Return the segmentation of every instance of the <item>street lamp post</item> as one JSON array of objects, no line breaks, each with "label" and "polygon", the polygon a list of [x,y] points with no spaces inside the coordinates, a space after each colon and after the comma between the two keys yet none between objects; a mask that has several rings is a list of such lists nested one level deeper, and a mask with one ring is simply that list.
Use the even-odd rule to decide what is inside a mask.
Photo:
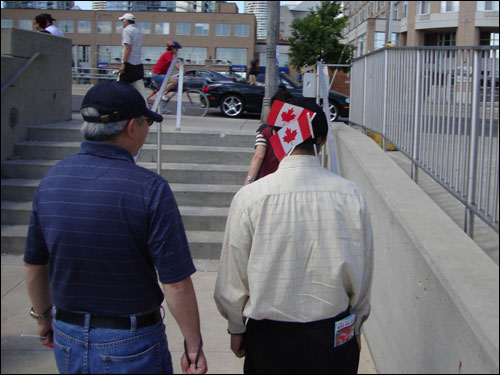
[{"label": "street lamp post", "polygon": [[261,115],[261,122],[265,122],[267,118],[270,108],[270,102],[271,98],[276,92],[278,88],[278,69],[276,57],[277,44],[279,32],[280,6],[280,2],[276,1],[268,1],[268,18],[267,33],[266,56],[266,69],[265,78],[266,82],[265,89],[265,96],[263,100]]}]

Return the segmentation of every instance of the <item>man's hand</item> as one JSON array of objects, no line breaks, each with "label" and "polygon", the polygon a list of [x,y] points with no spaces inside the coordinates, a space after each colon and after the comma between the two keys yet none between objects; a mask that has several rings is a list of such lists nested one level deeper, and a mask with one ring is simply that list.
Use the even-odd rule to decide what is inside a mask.
[{"label": "man's hand", "polygon": [[125,73],[125,63],[121,63],[119,70],[119,75],[121,75]]},{"label": "man's hand", "polygon": [[183,354],[181,358],[181,367],[183,374],[205,374],[207,371],[207,363],[202,349],[200,349],[200,354],[196,365],[195,362],[197,356],[197,352],[193,352],[189,351],[187,354],[189,357],[191,363],[190,365],[186,357],[186,353]]},{"label": "man's hand", "polygon": [[230,345],[231,349],[235,355],[239,358],[241,358],[245,356],[244,340],[244,334],[231,334],[231,341]]},{"label": "man's hand", "polygon": [[38,321],[38,323],[37,332],[39,336],[47,337],[44,339],[40,339],[41,343],[44,345],[52,345],[53,343],[53,335],[52,316],[49,317]]}]

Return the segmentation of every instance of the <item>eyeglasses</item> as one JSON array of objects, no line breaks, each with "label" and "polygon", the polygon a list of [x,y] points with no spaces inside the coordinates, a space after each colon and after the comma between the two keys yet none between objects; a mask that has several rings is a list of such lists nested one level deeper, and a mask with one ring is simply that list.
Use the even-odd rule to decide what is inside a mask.
[{"label": "eyeglasses", "polygon": [[154,122],[154,120],[150,118],[146,117],[141,117],[147,122],[148,126],[151,126]]}]

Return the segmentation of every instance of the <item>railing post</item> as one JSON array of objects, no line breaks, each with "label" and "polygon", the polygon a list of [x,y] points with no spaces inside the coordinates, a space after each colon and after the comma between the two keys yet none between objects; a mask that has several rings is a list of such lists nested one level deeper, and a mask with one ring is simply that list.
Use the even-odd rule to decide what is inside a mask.
[{"label": "railing post", "polygon": [[414,123],[413,132],[414,130],[413,139],[413,149],[411,177],[415,182],[418,182],[418,170],[417,161],[419,157],[420,138],[421,100],[420,102],[421,90],[421,50],[416,51],[417,56],[415,77],[416,81],[415,92]]},{"label": "railing post", "polygon": [[363,85],[363,94],[362,119],[363,131],[365,135],[366,133],[366,103],[367,73],[367,58],[366,55],[363,59],[364,78]]},{"label": "railing post", "polygon": [[386,137],[387,131],[387,107],[388,93],[388,50],[387,47],[384,51],[384,96],[383,111],[383,115],[382,146],[384,151],[387,151]]},{"label": "railing post", "polygon": [[474,225],[474,214],[470,207],[475,204],[476,182],[477,148],[479,119],[480,96],[481,51],[479,50],[474,50],[474,61],[473,82],[471,124],[471,132],[469,160],[468,192],[467,195],[467,204],[465,214],[465,232],[473,239]]},{"label": "railing post", "polygon": [[179,66],[179,75],[178,88],[177,101],[176,122],[176,131],[180,131],[181,125],[182,108],[183,90],[183,82],[184,62],[180,59]]}]

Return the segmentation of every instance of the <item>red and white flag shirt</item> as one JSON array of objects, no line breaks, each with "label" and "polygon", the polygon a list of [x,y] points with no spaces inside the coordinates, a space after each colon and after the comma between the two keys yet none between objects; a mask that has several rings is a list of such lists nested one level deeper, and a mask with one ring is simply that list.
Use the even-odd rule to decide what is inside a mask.
[{"label": "red and white flag shirt", "polygon": [[283,127],[280,131],[270,138],[270,143],[277,158],[281,161],[288,153],[292,148],[301,143],[312,136],[312,127],[310,121],[314,118],[315,113],[304,108],[286,103],[276,100],[273,104],[269,114],[267,124],[269,125]]}]

